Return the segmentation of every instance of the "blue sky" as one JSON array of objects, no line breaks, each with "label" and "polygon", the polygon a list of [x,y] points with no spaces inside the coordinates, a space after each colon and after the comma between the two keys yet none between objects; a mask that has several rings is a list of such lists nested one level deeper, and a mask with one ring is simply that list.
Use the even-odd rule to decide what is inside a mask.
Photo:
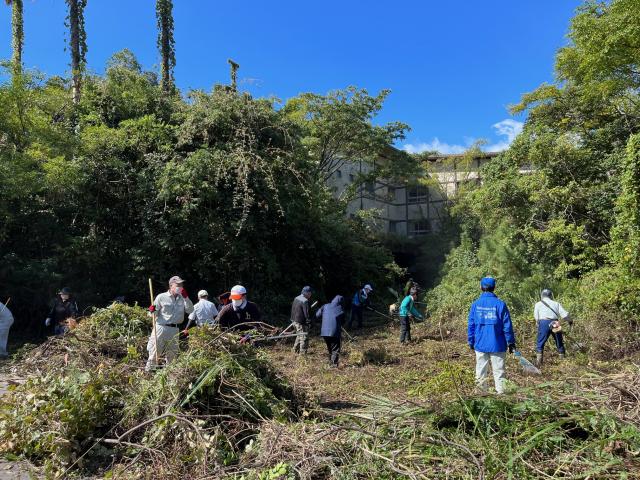
[{"label": "blue sky", "polygon": [[[445,153],[456,153],[480,137],[488,141],[487,150],[504,149],[522,125],[523,117],[511,118],[506,107],[543,82],[552,81],[555,50],[564,45],[569,22],[580,0],[448,0],[418,0],[374,1],[356,0],[294,1],[250,1],[174,0],[177,67],[175,73],[177,84],[183,91],[192,88],[210,89],[213,84],[228,82],[227,57],[240,63],[240,88],[258,96],[275,96],[284,100],[303,92],[323,93],[353,84],[374,93],[386,87],[392,91],[377,122],[401,120],[413,128],[398,146],[413,151],[436,148]],[[158,67],[154,0],[88,0],[86,23],[88,38],[88,67],[95,72],[102,72],[107,59],[116,51],[129,47],[147,70]],[[51,75],[68,73],[68,54],[65,50],[65,0],[25,0],[25,65]],[[0,9],[0,58],[10,57],[10,9],[1,2]]]}]

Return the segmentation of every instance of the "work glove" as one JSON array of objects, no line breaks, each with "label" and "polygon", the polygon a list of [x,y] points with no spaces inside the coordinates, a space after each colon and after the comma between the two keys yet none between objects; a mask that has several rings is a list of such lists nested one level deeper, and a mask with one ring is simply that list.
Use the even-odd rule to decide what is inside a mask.
[{"label": "work glove", "polygon": [[251,338],[250,334],[246,334],[240,339],[239,343],[241,344],[245,344],[249,342]]},{"label": "work glove", "polygon": [[512,343],[508,345],[508,350],[511,354],[515,352],[516,347],[515,343]]},{"label": "work glove", "polygon": [[148,311],[152,313],[153,313],[157,310],[156,309],[154,305],[150,305],[152,306],[149,306]]},{"label": "work glove", "polygon": [[45,322],[45,326],[49,327],[51,325],[52,319],[50,318],[46,318]]},{"label": "work glove", "polygon": [[188,299],[188,294],[185,288],[183,286],[181,289],[181,293],[182,297],[186,299],[187,297]]}]

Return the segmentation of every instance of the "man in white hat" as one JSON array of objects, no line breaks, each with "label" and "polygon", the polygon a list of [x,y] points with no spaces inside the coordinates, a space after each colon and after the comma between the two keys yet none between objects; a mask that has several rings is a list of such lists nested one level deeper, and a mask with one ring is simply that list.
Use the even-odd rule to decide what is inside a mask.
[{"label": "man in white hat", "polygon": [[[261,314],[258,306],[254,303],[247,300],[247,290],[241,285],[235,285],[230,292],[231,303],[224,306],[216,319],[221,328],[233,328],[241,324],[261,321]],[[251,327],[246,325],[242,325],[240,329],[247,329]]]},{"label": "man in white hat", "polygon": [[189,328],[194,321],[197,326],[210,325],[214,325],[216,317],[219,313],[214,303],[210,302],[208,299],[208,293],[205,289],[198,292],[198,297],[199,301],[194,305],[194,310],[189,316],[189,321],[185,329]]},{"label": "man in white hat", "polygon": [[147,346],[149,357],[145,368],[146,372],[157,366],[156,358],[165,357],[167,363],[175,358],[179,350],[178,337],[181,325],[184,321],[185,313],[193,312],[194,306],[183,286],[184,280],[178,276],[174,276],[169,279],[169,290],[156,296],[153,304],[149,309],[152,314],[156,315],[155,330],[151,334]]}]

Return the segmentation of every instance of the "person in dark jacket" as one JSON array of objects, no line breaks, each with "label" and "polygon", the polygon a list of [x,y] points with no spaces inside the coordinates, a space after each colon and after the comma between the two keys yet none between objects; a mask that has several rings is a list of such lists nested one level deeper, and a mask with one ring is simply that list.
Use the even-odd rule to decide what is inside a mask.
[{"label": "person in dark jacket", "polygon": [[331,303],[324,304],[317,312],[316,315],[318,318],[322,318],[321,335],[324,339],[328,350],[330,365],[337,367],[339,360],[339,356],[341,348],[341,332],[345,314],[343,310],[343,296],[336,295]]},{"label": "person in dark jacket", "polygon": [[348,325],[351,329],[355,318],[357,328],[362,328],[363,324],[363,313],[365,308],[371,308],[370,303],[370,295],[373,291],[372,285],[367,284],[361,289],[356,292],[353,298],[351,308],[351,313]]},{"label": "person in dark jacket", "polygon": [[[261,321],[261,312],[256,304],[247,300],[247,291],[242,285],[237,285],[232,288],[230,293],[231,303],[224,306],[216,318],[216,321],[221,328],[234,328],[241,324]],[[252,328],[248,325],[240,325],[239,330],[246,330]]]},{"label": "person in dark jacket", "polygon": [[45,325],[48,327],[53,326],[55,335],[61,335],[65,333],[69,330],[69,319],[74,319],[78,317],[78,307],[74,298],[72,298],[72,290],[68,287],[64,287],[59,292],[45,321]]},{"label": "person in dark jacket", "polygon": [[292,303],[291,314],[291,321],[295,327],[297,336],[294,344],[293,353],[306,354],[308,349],[308,335],[311,323],[309,301],[312,295],[312,288],[306,285],[302,290],[300,295],[295,298]]},{"label": "person in dark jacket", "polygon": [[491,277],[486,277],[481,280],[482,295],[471,306],[468,319],[468,343],[471,350],[475,352],[476,360],[476,381],[479,389],[485,392],[488,373],[489,361],[493,372],[496,392],[501,395],[504,391],[504,373],[505,358],[507,349],[512,354],[515,350],[515,337],[508,308],[506,304],[493,293],[496,285],[495,279]]}]

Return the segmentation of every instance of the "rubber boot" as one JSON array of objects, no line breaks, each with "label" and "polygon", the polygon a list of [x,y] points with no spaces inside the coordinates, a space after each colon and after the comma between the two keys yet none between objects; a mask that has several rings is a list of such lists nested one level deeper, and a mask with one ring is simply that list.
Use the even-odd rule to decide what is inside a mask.
[{"label": "rubber boot", "polygon": [[543,362],[543,353],[537,353],[536,356],[536,365],[539,369],[542,366]]}]

